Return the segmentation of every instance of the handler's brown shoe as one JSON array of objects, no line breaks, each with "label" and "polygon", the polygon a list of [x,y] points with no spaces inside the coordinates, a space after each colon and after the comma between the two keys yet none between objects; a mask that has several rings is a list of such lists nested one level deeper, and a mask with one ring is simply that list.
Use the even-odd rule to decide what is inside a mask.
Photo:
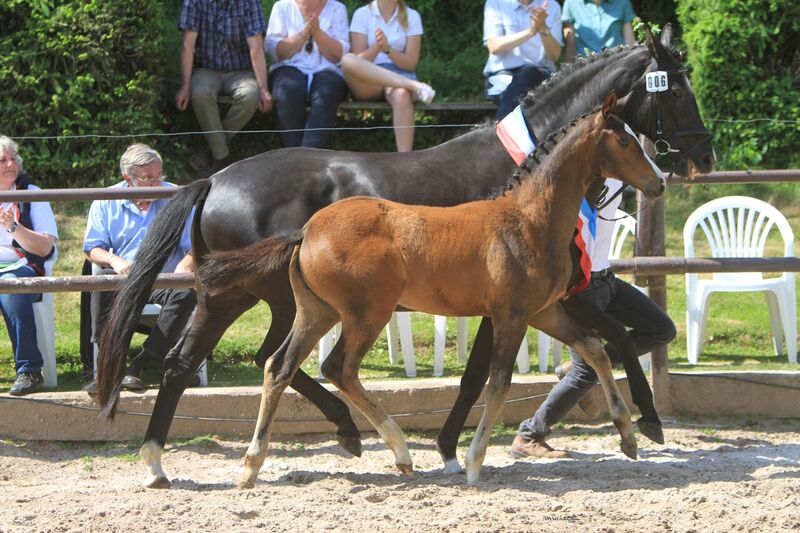
[{"label": "handler's brown shoe", "polygon": [[[599,418],[603,413],[603,409],[590,390],[581,399],[578,404],[582,411],[591,418]],[[571,369],[572,365],[571,361],[567,361],[555,368],[555,373],[559,380],[559,381],[563,379]]]},{"label": "handler's brown shoe", "polygon": [[569,452],[554,449],[546,443],[544,439],[538,439],[528,440],[517,434],[511,446],[511,452],[512,456],[518,459],[523,457],[546,458],[569,458]]}]

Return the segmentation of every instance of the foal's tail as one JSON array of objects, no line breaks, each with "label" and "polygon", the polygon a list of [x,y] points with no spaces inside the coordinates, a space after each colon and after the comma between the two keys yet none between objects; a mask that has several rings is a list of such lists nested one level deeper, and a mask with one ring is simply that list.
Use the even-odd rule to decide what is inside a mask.
[{"label": "foal's tail", "polygon": [[[97,374],[97,385],[98,401],[102,407],[101,416],[113,419],[117,404],[131,339],[137,324],[137,320],[149,298],[155,281],[164,264],[178,243],[186,221],[195,205],[204,200],[212,183],[207,179],[197,181],[179,190],[161,210],[149,228],[136,256],[129,274],[122,284],[106,319],[100,341]],[[194,222],[198,223],[200,207]],[[192,244],[196,249],[197,243]]]},{"label": "foal's tail", "polygon": [[272,237],[260,241],[239,250],[212,252],[205,256],[204,260],[198,271],[198,275],[200,282],[210,295],[218,294],[230,288],[251,283],[269,275],[278,270],[288,268],[293,249],[302,242],[303,232],[301,230],[291,235]]}]

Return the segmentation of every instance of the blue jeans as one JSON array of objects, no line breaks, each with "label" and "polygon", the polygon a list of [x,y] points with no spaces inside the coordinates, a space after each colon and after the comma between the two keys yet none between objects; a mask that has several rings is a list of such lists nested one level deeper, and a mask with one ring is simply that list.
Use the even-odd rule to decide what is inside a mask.
[{"label": "blue jeans", "polygon": [[[41,294],[10,294],[2,293],[0,297],[0,306],[10,338],[14,354],[16,370],[17,373],[30,373],[41,372],[43,365],[43,358],[37,344],[37,333],[34,316],[33,303],[41,299]],[[0,279],[36,277],[37,273],[30,266],[26,265],[12,271],[1,274]]]},{"label": "blue jeans", "polygon": [[512,75],[512,80],[504,92],[498,95],[491,96],[487,95],[487,98],[493,101],[497,104],[496,120],[500,121],[513,110],[519,103],[520,98],[527,94],[529,91],[534,89],[551,76],[552,72],[545,68],[537,66],[528,65],[509,71]]},{"label": "blue jeans", "polygon": [[[313,74],[309,83],[308,76],[295,67],[283,66],[270,73],[269,80],[270,90],[275,100],[276,112],[281,129],[290,131],[281,132],[281,140],[284,147],[301,147],[324,148],[327,144],[339,104],[347,95],[348,90],[344,79],[335,72],[324,70]],[[306,106],[307,102],[311,108],[306,117]]]},{"label": "blue jeans", "polygon": [[[584,290],[584,294],[593,300],[598,306],[627,327],[632,328],[628,333],[635,343],[638,356],[647,353],[659,346],[670,342],[675,336],[676,332],[674,324],[667,314],[647,296],[631,285],[609,273],[605,277],[592,278],[589,286]],[[598,381],[596,373],[582,358],[577,352],[571,350],[572,369],[551,391],[545,401],[537,410],[533,417],[522,422],[518,431],[519,435],[529,440],[543,438],[549,434],[551,426],[565,417],[568,413]],[[619,355],[607,344],[605,348],[613,362],[620,362]]]}]

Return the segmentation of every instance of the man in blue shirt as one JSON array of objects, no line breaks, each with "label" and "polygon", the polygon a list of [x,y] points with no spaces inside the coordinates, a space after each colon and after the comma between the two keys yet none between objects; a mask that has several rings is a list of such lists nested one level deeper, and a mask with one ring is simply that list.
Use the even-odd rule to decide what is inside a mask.
[{"label": "man in blue shirt", "polygon": [[[206,177],[230,163],[229,141],[234,134],[245,126],[257,109],[264,113],[272,109],[273,101],[268,88],[266,63],[263,50],[263,43],[266,27],[261,6],[258,0],[231,0],[224,2],[209,0],[184,0],[178,27],[184,33],[180,55],[181,85],[175,97],[177,109],[185,110],[190,100],[200,126],[204,130],[210,153],[202,149],[188,161],[198,172],[198,177]],[[224,119],[220,115],[217,100],[219,93],[231,96],[233,101]]]},{"label": "man in blue shirt", "polygon": [[[96,200],[90,207],[83,249],[89,261],[101,267],[99,274],[128,274],[148,227],[168,200]],[[140,377],[143,366],[150,361],[161,362],[180,337],[196,305],[196,295],[193,289],[157,289],[152,292],[148,303],[160,304],[162,309],[150,334],[143,344],[143,349],[134,359],[122,383],[126,390],[140,391],[147,388]],[[161,157],[158,152],[144,144],[135,144],[128,147],[120,161],[120,169],[124,181],[112,187],[118,188],[172,185],[163,181]],[[191,251],[191,233],[192,213],[186,223],[178,246],[165,263],[162,272],[194,272],[194,263]],[[99,291],[91,294],[92,329],[95,341],[99,340],[106,313],[112,303],[115,292]]]},{"label": "man in blue shirt", "polygon": [[592,52],[598,52],[605,48],[609,48],[625,44],[631,45],[636,43],[631,23],[635,16],[630,0],[564,0],[562,17],[564,37],[566,44],[565,61],[569,63],[573,62],[576,56],[584,56]]}]

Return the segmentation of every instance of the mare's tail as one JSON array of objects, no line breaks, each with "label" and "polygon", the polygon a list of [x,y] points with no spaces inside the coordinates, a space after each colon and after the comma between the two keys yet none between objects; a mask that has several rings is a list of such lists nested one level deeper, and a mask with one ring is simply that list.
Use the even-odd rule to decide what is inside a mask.
[{"label": "mare's tail", "polygon": [[267,276],[278,270],[288,268],[293,249],[302,242],[303,232],[301,230],[292,235],[271,237],[250,245],[240,250],[233,250],[212,252],[205,256],[204,260],[198,271],[198,275],[200,282],[210,295],[218,294],[234,286],[245,285]]},{"label": "mare's tail", "polygon": [[[164,264],[178,243],[186,221],[195,205],[207,196],[211,183],[208,179],[197,181],[179,190],[158,214],[150,226],[137,254],[129,274],[122,284],[107,317],[100,340],[97,374],[98,401],[102,407],[101,415],[113,420],[120,392],[131,340],[137,324],[136,317],[140,315],[150,296],[153,285]],[[198,223],[200,208],[194,222]]]}]

